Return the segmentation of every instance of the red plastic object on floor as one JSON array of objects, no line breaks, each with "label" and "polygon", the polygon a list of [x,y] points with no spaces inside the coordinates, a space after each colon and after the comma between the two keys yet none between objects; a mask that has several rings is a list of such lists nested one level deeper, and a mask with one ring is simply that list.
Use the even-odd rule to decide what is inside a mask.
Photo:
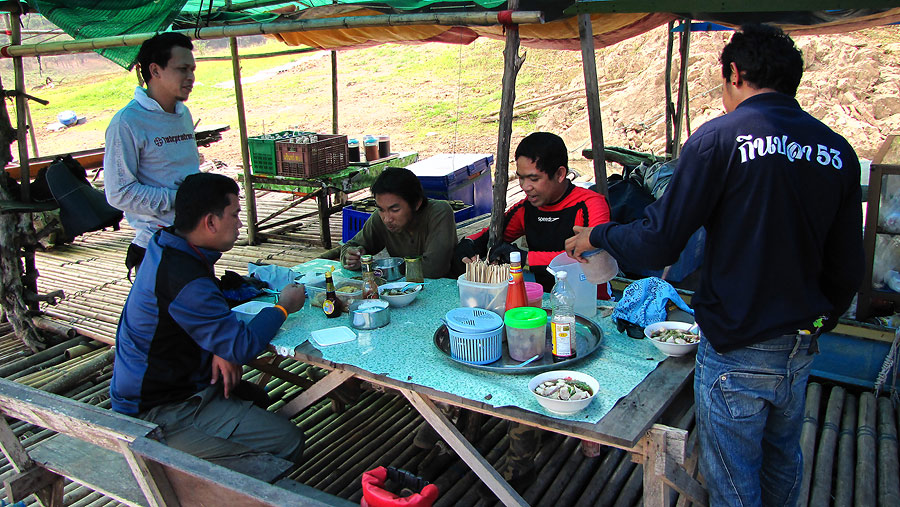
[{"label": "red plastic object on floor", "polygon": [[[431,507],[438,497],[439,491],[437,487],[406,471],[390,467],[380,467],[363,473],[362,478],[363,497],[361,501],[361,507]],[[417,490],[421,492],[402,497],[383,488],[389,476],[392,481],[399,483],[401,488],[408,488],[412,490]]]}]

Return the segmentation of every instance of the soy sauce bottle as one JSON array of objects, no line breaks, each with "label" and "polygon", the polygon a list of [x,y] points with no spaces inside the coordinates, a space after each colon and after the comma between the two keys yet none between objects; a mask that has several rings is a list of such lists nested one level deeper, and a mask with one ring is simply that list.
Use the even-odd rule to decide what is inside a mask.
[{"label": "soy sauce bottle", "polygon": [[322,306],[324,314],[329,318],[335,318],[340,316],[342,312],[342,301],[337,297],[331,272],[325,272],[326,288],[326,294]]}]

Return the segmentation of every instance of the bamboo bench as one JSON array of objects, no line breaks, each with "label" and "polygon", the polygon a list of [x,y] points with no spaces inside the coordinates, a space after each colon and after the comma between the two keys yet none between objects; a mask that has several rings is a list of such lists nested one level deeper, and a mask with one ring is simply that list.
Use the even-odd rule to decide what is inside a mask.
[{"label": "bamboo bench", "polygon": [[273,485],[266,482],[279,478],[292,463],[270,455],[247,457],[220,465],[212,463],[167,446],[157,440],[162,432],[154,424],[49,393],[0,378],[0,413],[59,433],[25,450],[4,417],[0,417],[0,446],[16,473],[4,481],[8,500],[14,503],[34,493],[42,505],[55,507],[63,505],[63,479],[67,478],[131,506],[225,505],[237,506],[353,505],[347,501],[286,479]]}]

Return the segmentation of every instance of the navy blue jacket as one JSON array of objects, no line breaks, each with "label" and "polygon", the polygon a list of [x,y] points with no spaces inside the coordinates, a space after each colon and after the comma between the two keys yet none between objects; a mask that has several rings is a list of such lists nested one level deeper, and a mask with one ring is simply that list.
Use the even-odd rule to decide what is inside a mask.
[{"label": "navy blue jacket", "polygon": [[221,256],[220,252],[193,247],[184,239],[165,228],[153,236],[123,309],[117,331],[114,371],[110,388],[112,407],[117,412],[134,415],[161,404],[182,401],[209,386],[211,378],[211,363],[213,354],[235,363],[245,364],[261,353],[274,336],[286,318],[278,308],[265,308],[248,324],[239,321],[232,312],[216,282],[213,265]]},{"label": "navy blue jacket", "polygon": [[733,112],[705,123],[687,140],[664,197],[646,208],[644,218],[626,225],[608,224],[595,227],[590,238],[593,245],[607,250],[623,263],[657,270],[675,262],[692,233],[703,225],[707,231],[701,282],[692,301],[701,330],[717,351],[726,351],[804,329],[811,329],[816,317],[827,315],[826,330],[832,328],[851,300],[862,279],[864,265],[859,161],[848,141],[802,110],[794,98],[780,93],[765,93],[745,99]]}]

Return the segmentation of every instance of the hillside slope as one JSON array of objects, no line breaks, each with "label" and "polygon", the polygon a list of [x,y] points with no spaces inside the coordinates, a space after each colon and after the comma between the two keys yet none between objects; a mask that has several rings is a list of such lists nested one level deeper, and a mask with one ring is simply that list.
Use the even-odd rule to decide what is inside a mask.
[{"label": "hillside slope", "polygon": [[[417,150],[423,157],[442,152],[496,153],[497,123],[484,120],[499,108],[503,42],[480,40],[466,46],[438,44],[382,46],[338,53],[339,132],[353,136],[388,133],[395,150]],[[807,68],[797,97],[804,107],[850,140],[861,157],[871,158],[887,134],[900,132],[900,29],[885,27],[844,35],[797,37]],[[664,110],[665,26],[596,52],[599,82],[623,81],[601,87],[602,115],[606,144],[663,154],[665,137]],[[331,131],[330,59],[327,52],[242,62],[248,129],[251,136],[293,127],[324,132]],[[65,79],[55,90],[37,90],[36,95],[56,93],[56,99],[48,108],[32,105],[41,155],[102,146],[104,130],[113,114],[131,98],[135,79],[122,70],[92,68],[80,75],[69,67]],[[217,159],[235,170],[241,164],[230,62],[199,62],[195,89],[188,104],[195,119],[206,125],[226,123],[232,127],[222,141],[200,151],[207,159]],[[722,114],[719,54],[731,32],[694,33],[691,39],[689,83],[691,128],[695,128],[709,119]],[[517,80],[517,103],[584,87],[580,52],[522,49],[528,55]],[[584,173],[592,171],[579,152],[590,143],[584,94],[578,94],[576,99],[545,107],[515,119],[512,147],[532,130],[558,131],[568,142],[574,167]],[[87,124],[52,133],[43,128],[80,92],[112,82],[121,83],[92,104],[81,101],[77,114],[87,116]],[[227,54],[221,50],[212,51],[200,45],[196,55]],[[53,64],[47,57],[44,68],[51,69]]]}]

